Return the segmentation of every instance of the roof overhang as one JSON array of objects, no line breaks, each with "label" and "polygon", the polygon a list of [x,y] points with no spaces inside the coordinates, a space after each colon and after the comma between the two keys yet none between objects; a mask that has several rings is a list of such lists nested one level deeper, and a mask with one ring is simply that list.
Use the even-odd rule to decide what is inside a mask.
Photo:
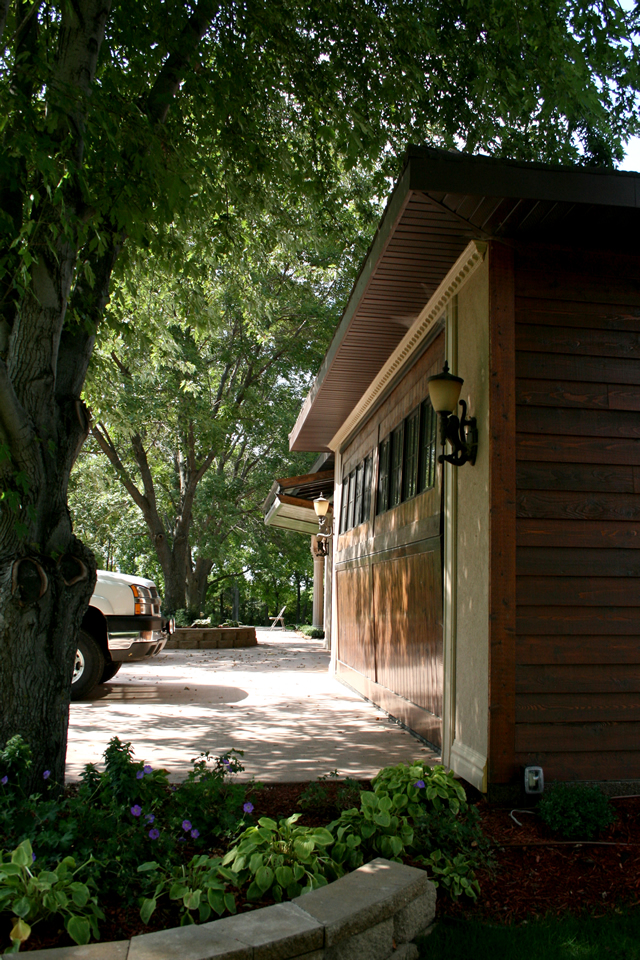
[{"label": "roof overhang", "polygon": [[549,238],[558,244],[569,238],[582,246],[603,235],[610,246],[638,245],[640,234],[640,174],[585,168],[571,168],[504,161],[430,148],[409,148],[402,173],[392,194],[330,346],[289,438],[291,450],[328,450],[337,433],[422,314],[443,281],[472,241],[484,242],[494,238]]},{"label": "roof overhang", "polygon": [[318,518],[315,512],[313,500],[322,493],[330,500],[333,496],[333,485],[334,473],[332,461],[331,467],[305,475],[275,480],[263,505],[264,521],[266,525],[313,535],[318,533]]}]

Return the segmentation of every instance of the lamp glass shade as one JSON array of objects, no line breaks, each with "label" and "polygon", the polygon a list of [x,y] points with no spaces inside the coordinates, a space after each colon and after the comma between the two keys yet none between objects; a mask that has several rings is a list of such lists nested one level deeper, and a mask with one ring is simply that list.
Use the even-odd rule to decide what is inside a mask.
[{"label": "lamp glass shade", "polygon": [[455,413],[464,379],[453,375],[448,372],[448,365],[446,364],[443,372],[437,375],[430,377],[428,383],[429,393],[433,409],[438,413]]},{"label": "lamp glass shade", "polygon": [[316,514],[319,518],[323,518],[327,515],[330,503],[322,494],[318,498],[314,499],[313,503]]}]

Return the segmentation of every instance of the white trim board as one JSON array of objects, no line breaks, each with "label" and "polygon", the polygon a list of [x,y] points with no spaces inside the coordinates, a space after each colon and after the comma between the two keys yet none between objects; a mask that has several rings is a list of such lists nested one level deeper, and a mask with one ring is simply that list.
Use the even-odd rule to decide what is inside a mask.
[{"label": "white trim board", "polygon": [[487,758],[457,739],[453,743],[450,753],[450,766],[457,775],[465,779],[483,793],[487,791]]}]

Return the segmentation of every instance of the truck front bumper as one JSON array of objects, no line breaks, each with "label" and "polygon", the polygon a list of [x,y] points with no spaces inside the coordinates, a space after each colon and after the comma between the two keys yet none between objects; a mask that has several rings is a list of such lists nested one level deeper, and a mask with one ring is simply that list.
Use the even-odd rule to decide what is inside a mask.
[{"label": "truck front bumper", "polygon": [[128,617],[110,617],[108,627],[108,646],[112,662],[137,661],[154,656],[160,652],[164,647],[170,634],[167,630],[164,621],[159,617],[126,616]]}]

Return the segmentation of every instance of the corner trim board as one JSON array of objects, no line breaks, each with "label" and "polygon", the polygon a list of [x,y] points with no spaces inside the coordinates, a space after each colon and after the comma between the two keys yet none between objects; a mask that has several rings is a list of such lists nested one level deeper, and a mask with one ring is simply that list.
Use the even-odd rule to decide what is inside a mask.
[{"label": "corner trim board", "polygon": [[466,780],[483,793],[487,792],[487,757],[455,738],[450,753],[450,765],[455,773]]}]

